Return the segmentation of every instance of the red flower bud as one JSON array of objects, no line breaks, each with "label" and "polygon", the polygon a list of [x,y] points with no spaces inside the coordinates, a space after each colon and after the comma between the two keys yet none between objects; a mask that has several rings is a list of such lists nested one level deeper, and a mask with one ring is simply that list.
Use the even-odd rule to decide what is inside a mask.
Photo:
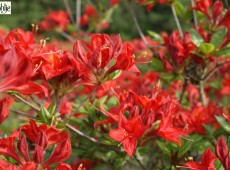
[{"label": "red flower bud", "polygon": [[28,145],[26,140],[26,136],[24,134],[22,135],[21,135],[19,140],[17,144],[17,147],[19,151],[22,155],[26,161],[27,162],[31,161],[30,160],[28,152]]},{"label": "red flower bud", "polygon": [[33,157],[34,162],[39,164],[40,163],[42,162],[44,158],[43,155],[44,151],[42,147],[38,145],[36,145],[35,148],[34,152]]},{"label": "red flower bud", "polygon": [[36,143],[38,143],[36,144],[43,148],[43,150],[47,150],[46,149],[48,145],[48,140],[46,134],[42,131],[41,130],[38,134],[37,141]]},{"label": "red flower bud", "polygon": [[51,165],[57,162],[61,162],[69,158],[69,157],[71,153],[71,142],[69,138],[69,137],[65,139],[59,143],[50,157],[44,164],[44,167]]}]

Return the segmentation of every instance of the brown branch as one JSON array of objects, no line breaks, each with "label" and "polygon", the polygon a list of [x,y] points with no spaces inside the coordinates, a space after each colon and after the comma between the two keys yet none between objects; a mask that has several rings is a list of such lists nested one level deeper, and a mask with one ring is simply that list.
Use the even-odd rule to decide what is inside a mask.
[{"label": "brown branch", "polygon": [[76,27],[77,31],[80,31],[80,23],[81,9],[81,0],[76,0]]},{"label": "brown branch", "polygon": [[139,24],[134,10],[133,9],[131,0],[129,3],[129,0],[127,6],[129,10],[131,15],[137,31],[138,31],[138,33],[146,46],[149,46],[149,44],[144,35],[144,33],[143,33],[141,28]]},{"label": "brown branch", "polygon": [[179,102],[181,103],[183,99],[186,89],[188,85],[188,80],[186,78],[185,80],[182,91],[181,93]]},{"label": "brown branch", "polygon": [[[199,27],[197,18],[196,11],[195,10],[191,10],[193,11],[193,17],[196,31],[197,29],[198,31],[198,27]],[[191,2],[192,7],[196,7],[195,6],[194,0],[190,0]]]},{"label": "brown branch", "polygon": [[25,116],[23,117],[28,117],[32,119],[39,119],[33,116],[31,116],[23,112],[18,110],[11,109],[9,110],[20,115]]},{"label": "brown branch", "polygon": [[72,36],[67,33],[63,31],[59,31],[60,34],[65,38],[71,42],[75,42],[75,40]]},{"label": "brown branch", "polygon": [[203,106],[207,106],[206,98],[203,85],[203,81],[200,81],[198,87],[200,96],[200,100],[201,100]]},{"label": "brown branch", "polygon": [[74,24],[75,23],[74,20],[73,16],[72,11],[68,2],[68,0],[63,0],[66,10],[69,16],[72,23]]},{"label": "brown branch", "polygon": [[26,100],[20,96],[16,94],[12,95],[17,99],[21,101],[27,105],[29,106],[36,111],[40,111],[40,108],[39,108],[33,104]]},{"label": "brown branch", "polygon": [[97,84],[91,92],[87,97],[87,98],[82,101],[76,109],[74,109],[73,113],[70,114],[68,118],[68,119],[72,117],[76,111],[80,111],[79,110],[83,105],[84,107],[85,102],[91,98],[92,96],[96,91],[100,85],[101,84]]},{"label": "brown branch", "polygon": [[175,8],[173,4],[171,4],[171,8],[176,24],[181,38],[183,38],[183,32],[178,18],[176,12]]},{"label": "brown branch", "polygon": [[[96,139],[85,134],[79,130],[75,128],[71,125],[67,123],[66,126],[66,127],[80,136],[92,142],[101,146],[117,152],[123,152],[123,151],[119,149],[116,147],[115,147],[108,145],[102,143]],[[29,106],[36,111],[37,111],[41,110],[39,109],[31,103],[27,101],[21,97],[17,95],[14,95],[15,97],[21,101]],[[12,109],[10,110],[21,115],[34,119],[38,120],[38,118],[31,116],[21,111],[17,111]],[[61,119],[60,122],[63,122]]]}]

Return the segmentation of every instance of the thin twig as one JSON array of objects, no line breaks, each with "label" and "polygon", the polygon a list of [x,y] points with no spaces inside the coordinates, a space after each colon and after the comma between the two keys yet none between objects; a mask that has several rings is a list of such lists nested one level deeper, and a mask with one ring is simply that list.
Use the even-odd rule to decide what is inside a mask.
[{"label": "thin twig", "polygon": [[61,107],[61,105],[64,97],[63,95],[60,99],[59,101],[57,96],[56,99],[56,107],[55,112],[59,112]]},{"label": "thin twig", "polygon": [[203,81],[200,81],[198,87],[200,96],[200,100],[201,100],[203,106],[206,106],[207,105],[206,100],[206,98],[203,85]]},{"label": "thin twig", "polygon": [[65,38],[71,42],[74,42],[75,40],[72,36],[67,33],[63,31],[58,32]]},{"label": "thin twig", "polygon": [[229,5],[228,0],[225,0],[226,6],[229,7]]},{"label": "thin twig", "polygon": [[181,39],[183,36],[183,32],[178,18],[176,12],[175,8],[173,4],[171,4],[171,9],[176,23]]},{"label": "thin twig", "polygon": [[66,125],[69,129],[77,134],[82,137],[94,143],[99,144],[101,143],[96,139],[85,134],[79,130],[75,128],[69,124],[67,123]]},{"label": "thin twig", "polygon": [[80,23],[81,9],[81,0],[76,0],[76,27],[77,31],[80,31]]},{"label": "thin twig", "polygon": [[[196,31],[197,29],[198,31],[198,26],[199,28],[197,17],[196,12],[197,11],[193,10],[193,17]],[[194,0],[191,0],[191,3],[192,7],[196,7],[195,6]]]},{"label": "thin twig", "polygon": [[134,10],[133,11],[132,2],[131,1],[127,3],[129,3],[127,6],[132,16],[133,21],[135,25],[136,29],[138,32],[141,38],[147,47],[148,45],[149,47],[149,44],[145,37],[139,24]]},{"label": "thin twig", "polygon": [[134,159],[138,162],[139,166],[144,170],[145,170],[147,169],[143,166],[145,165],[142,165],[141,161],[138,159],[136,155],[134,155]]},{"label": "thin twig", "polygon": [[10,111],[14,112],[21,115],[25,117],[28,117],[32,119],[38,119],[36,117],[32,116],[29,115],[23,112],[18,110],[10,109]]},{"label": "thin twig", "polygon": [[76,109],[75,108],[72,114],[70,114],[68,118],[72,117],[76,111],[80,111],[79,110],[83,105],[84,107],[85,102],[91,98],[94,93],[95,93],[97,89],[100,85],[98,83],[93,89],[91,92],[87,97],[87,98],[82,101]]},{"label": "thin twig", "polygon": [[[101,146],[117,152],[123,152],[123,151],[119,149],[116,147],[115,147],[108,145],[102,143],[96,139],[85,134],[71,125],[67,123],[66,126],[66,127],[80,136],[88,140]],[[13,109],[9,109],[13,112],[19,114],[23,116],[28,117],[35,120],[38,120],[38,118],[33,116],[31,116],[21,111],[15,110]],[[25,103],[25,100],[21,98],[17,98],[22,101],[26,104],[30,103],[27,100]],[[32,108],[36,111],[37,111],[34,107]],[[60,122],[63,122],[61,119]],[[30,106],[32,105],[31,103]]]},{"label": "thin twig", "polygon": [[219,68],[226,64],[230,64],[230,60],[228,61],[226,61],[222,63],[218,63],[215,67],[202,78],[202,81],[207,81]]},{"label": "thin twig", "polygon": [[187,87],[188,85],[188,80],[186,78],[185,80],[182,91],[181,93],[179,102],[181,103],[183,100],[184,95]]},{"label": "thin twig", "polygon": [[26,104],[36,111],[40,111],[40,109],[36,106],[26,100],[20,96],[16,94],[12,96],[14,96],[14,97]]},{"label": "thin twig", "polygon": [[63,0],[66,10],[69,16],[72,23],[74,24],[75,22],[73,16],[72,11],[68,2],[68,0]]}]

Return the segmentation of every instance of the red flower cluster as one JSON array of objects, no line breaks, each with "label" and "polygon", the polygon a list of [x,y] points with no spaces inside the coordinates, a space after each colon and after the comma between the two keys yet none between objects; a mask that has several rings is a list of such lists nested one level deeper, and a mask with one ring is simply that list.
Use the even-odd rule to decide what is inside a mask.
[{"label": "red flower cluster", "polygon": [[[69,158],[71,151],[71,142],[66,132],[62,132],[54,127],[53,126],[49,127],[45,124],[42,124],[38,127],[35,121],[31,120],[29,125],[23,125],[19,130],[8,137],[0,139],[0,154],[9,157],[13,158],[20,165],[14,165],[7,162],[2,159],[0,161],[0,168],[5,169],[9,168],[16,169],[16,168],[21,170],[30,169],[45,168],[49,169],[51,165],[55,163],[59,163],[57,169],[62,170],[63,168],[71,170],[70,166],[61,162]],[[54,149],[52,153],[47,160],[44,160],[44,156],[49,146],[58,145]],[[29,154],[31,149],[32,145],[30,146],[26,139],[35,144],[32,155]],[[15,143],[18,138],[17,149],[21,156],[16,152]]]},{"label": "red flower cluster", "polygon": [[[139,95],[131,91],[120,93],[118,97],[120,104],[116,107],[111,107],[108,113],[100,104],[100,111],[108,117],[107,120],[101,121],[96,123],[95,126],[106,123],[113,123],[118,122],[118,129],[114,130],[111,130],[109,134],[111,138],[123,144],[125,150],[131,157],[135,152],[138,140],[145,136],[152,136],[158,135],[168,140],[176,143],[179,145],[182,143],[178,139],[186,134],[183,128],[175,127],[173,122],[174,118],[173,117],[177,114],[178,108],[177,102],[164,93],[165,92],[155,87],[155,90],[150,98],[145,96]],[[128,111],[128,120],[125,116]],[[160,122],[159,127],[158,124],[159,120]]]},{"label": "red flower cluster", "polygon": [[43,21],[41,21],[40,26],[42,30],[54,30],[52,29],[56,28],[63,30],[66,30],[67,28],[67,26],[70,22],[68,15],[65,11],[60,10],[58,11],[52,11],[47,15]]},{"label": "red flower cluster", "polygon": [[[103,34],[93,34],[91,37],[90,44],[83,41],[76,41],[74,44],[74,48],[73,52],[74,56],[80,63],[84,64],[87,69],[91,72],[91,78],[93,83],[100,84],[106,81],[113,79],[115,75],[115,72],[122,70],[126,70],[139,73],[139,71],[134,64],[134,57],[133,50],[130,44],[126,43],[122,44],[120,36],[117,36],[113,39],[108,36],[109,35]],[[84,44],[84,48],[83,45],[81,45]]]}]

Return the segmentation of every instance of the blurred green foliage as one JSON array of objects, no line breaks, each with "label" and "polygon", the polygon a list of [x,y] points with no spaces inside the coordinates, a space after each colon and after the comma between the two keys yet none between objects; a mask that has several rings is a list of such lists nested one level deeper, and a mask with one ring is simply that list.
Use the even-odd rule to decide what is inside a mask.
[{"label": "blurred green foliage", "polygon": [[[27,30],[31,30],[31,23],[35,23],[37,24],[47,15],[49,11],[56,10],[65,10],[64,0],[27,0],[12,0],[12,15],[0,15],[0,26],[9,30],[15,28],[23,28]],[[159,32],[163,30],[168,32],[172,30],[175,25],[171,13],[170,7],[163,5],[154,7],[150,13],[146,12],[145,7],[134,3],[133,7],[137,16],[138,21],[144,33],[147,34],[147,30],[153,30]],[[119,5],[116,6],[111,15],[108,19],[110,23],[110,27],[105,31],[106,33],[119,34],[125,39],[138,38],[139,36],[134,25],[130,12],[127,5],[128,5],[126,1],[122,1]],[[108,10],[110,7],[109,0],[82,0],[81,7],[81,14],[84,10],[84,5],[89,4],[94,5],[99,11]],[[76,4],[75,0],[68,0],[68,1],[74,16],[76,13],[76,9],[75,11]]]}]

